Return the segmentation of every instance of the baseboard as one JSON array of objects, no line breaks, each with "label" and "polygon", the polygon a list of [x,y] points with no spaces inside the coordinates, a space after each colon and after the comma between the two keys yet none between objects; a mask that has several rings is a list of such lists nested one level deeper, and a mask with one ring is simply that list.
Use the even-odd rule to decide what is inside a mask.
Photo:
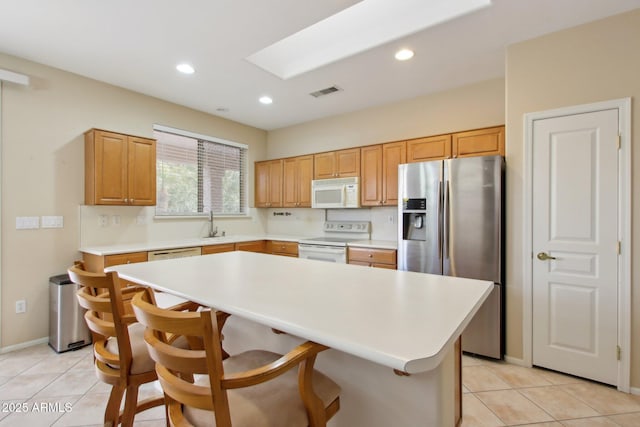
[{"label": "baseboard", "polygon": [[505,362],[515,365],[525,367],[530,367],[524,360],[524,359],[517,358],[506,355],[504,357]]},{"label": "baseboard", "polygon": [[49,337],[44,337],[38,339],[17,344],[5,347],[0,348],[0,354],[3,354],[23,349],[37,345],[41,344],[45,344],[49,342]]},{"label": "baseboard", "polygon": [[634,395],[640,395],[640,388],[634,387],[630,387],[630,393]]}]

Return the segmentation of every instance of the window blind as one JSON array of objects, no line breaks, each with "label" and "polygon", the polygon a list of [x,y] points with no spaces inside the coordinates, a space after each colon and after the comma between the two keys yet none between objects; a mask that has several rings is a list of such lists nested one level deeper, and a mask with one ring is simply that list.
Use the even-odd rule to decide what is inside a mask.
[{"label": "window blind", "polygon": [[247,210],[245,176],[247,150],[246,146],[188,132],[154,128],[154,136],[157,141],[157,196],[156,215],[175,216],[199,215],[209,212],[219,215],[245,215]]}]

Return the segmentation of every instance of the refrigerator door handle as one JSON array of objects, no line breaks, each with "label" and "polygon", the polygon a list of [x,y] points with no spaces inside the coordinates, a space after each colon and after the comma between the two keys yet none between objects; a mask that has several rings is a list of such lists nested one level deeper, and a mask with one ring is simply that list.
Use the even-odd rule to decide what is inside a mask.
[{"label": "refrigerator door handle", "polygon": [[437,226],[438,233],[437,237],[438,241],[438,258],[442,260],[443,248],[443,215],[442,211],[443,197],[442,190],[443,186],[443,182],[441,180],[438,184],[437,207],[436,211],[438,216],[437,221],[438,228]]},{"label": "refrigerator door handle", "polygon": [[445,259],[449,259],[449,247],[450,221],[450,193],[449,180],[444,181],[444,210],[443,208],[444,216],[443,232],[444,238],[444,251],[443,251]]}]

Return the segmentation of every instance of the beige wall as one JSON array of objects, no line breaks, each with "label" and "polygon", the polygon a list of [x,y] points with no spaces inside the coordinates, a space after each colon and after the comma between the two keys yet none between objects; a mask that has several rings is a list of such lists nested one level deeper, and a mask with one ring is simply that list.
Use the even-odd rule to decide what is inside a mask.
[{"label": "beige wall", "polygon": [[[514,358],[523,358],[522,333],[522,247],[523,239],[522,224],[523,211],[522,189],[524,169],[523,117],[525,113],[627,97],[640,98],[640,9],[631,12],[511,46],[507,50],[506,73],[507,117],[508,210],[507,251],[509,257],[507,271],[507,353]],[[632,387],[640,387],[640,338],[640,280],[634,270],[632,274],[633,315],[632,346]],[[636,149],[640,143],[640,137],[637,131],[640,125],[640,111],[636,104],[633,108],[632,127],[637,130],[632,136],[634,170],[640,165],[640,151]],[[634,226],[632,248],[634,265],[640,264],[640,229]],[[634,198],[632,223],[640,223],[640,199]],[[640,185],[640,175],[635,173],[633,187]]]},{"label": "beige wall", "polygon": [[[6,347],[48,336],[48,277],[62,273],[79,255],[77,251],[80,241],[79,207],[83,202],[83,131],[96,127],[143,136],[152,136],[152,124],[157,123],[249,144],[249,165],[256,159],[265,157],[266,132],[261,130],[182,107],[173,104],[13,57],[0,54],[0,67],[30,76],[33,83],[28,87],[4,83],[2,98],[2,234],[1,285],[1,346]],[[44,215],[64,215],[64,229],[15,230],[16,216],[39,216]],[[15,314],[15,302],[26,298],[28,311],[24,314]],[[253,182],[253,167],[249,166],[249,180]],[[251,185],[248,199],[254,200]],[[165,223],[173,229],[181,225]],[[120,234],[127,235],[124,226]],[[129,208],[122,208],[123,216]]]},{"label": "beige wall", "polygon": [[499,125],[504,124],[504,79],[495,79],[443,92],[415,98],[410,100],[367,109],[347,114],[314,121],[269,132],[267,155],[269,159],[379,143]]}]

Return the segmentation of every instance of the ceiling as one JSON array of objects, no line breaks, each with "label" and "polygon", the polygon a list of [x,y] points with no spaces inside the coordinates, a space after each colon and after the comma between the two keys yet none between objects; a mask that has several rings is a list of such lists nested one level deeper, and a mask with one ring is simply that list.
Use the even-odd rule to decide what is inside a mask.
[{"label": "ceiling", "polygon": [[[505,52],[507,45],[640,7],[640,0],[494,0],[491,6],[286,80],[281,79],[249,62],[244,58],[282,39],[359,2],[355,0],[136,0],[0,0],[0,52],[20,57],[267,130],[271,130],[320,118],[393,102],[489,79],[504,77]],[[392,56],[400,46],[415,50],[415,58],[405,62],[396,61]],[[333,85],[340,87],[341,91],[317,99],[308,94]],[[197,69],[194,75],[181,75],[174,67],[180,62],[188,62]],[[257,102],[261,95],[270,95],[274,101],[270,106]]]}]

